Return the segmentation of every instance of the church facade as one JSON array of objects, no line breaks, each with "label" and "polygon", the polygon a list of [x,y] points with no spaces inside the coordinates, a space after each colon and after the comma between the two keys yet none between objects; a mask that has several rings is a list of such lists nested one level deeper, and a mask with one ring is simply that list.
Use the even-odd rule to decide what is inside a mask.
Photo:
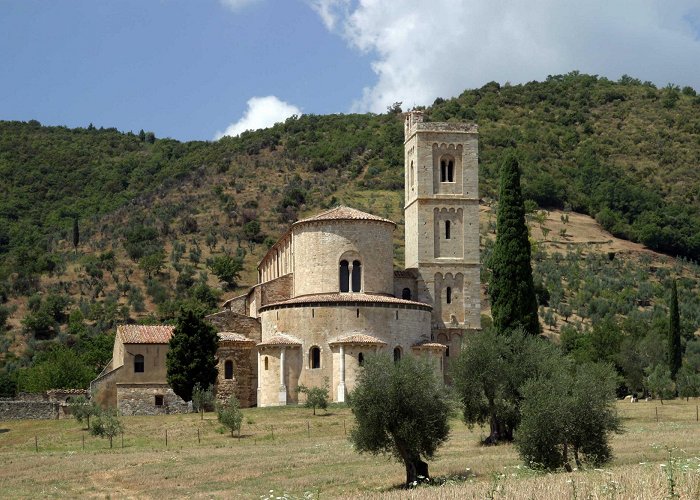
[{"label": "church facade", "polygon": [[[423,122],[422,112],[414,111],[405,114],[405,270],[393,270],[393,234],[395,222],[342,205],[295,223],[269,250],[258,265],[258,283],[243,295],[225,301],[222,311],[208,317],[220,332],[219,373],[216,389],[219,400],[236,393],[243,406],[273,406],[300,403],[299,385],[328,387],[334,401],[343,402],[352,390],[365,356],[375,352],[387,352],[396,360],[408,355],[421,356],[431,360],[436,371],[445,375],[451,357],[457,356],[464,336],[480,328],[478,160],[478,131],[472,124]],[[129,386],[133,394],[134,376],[129,376]],[[119,407],[119,386],[114,391]]]}]

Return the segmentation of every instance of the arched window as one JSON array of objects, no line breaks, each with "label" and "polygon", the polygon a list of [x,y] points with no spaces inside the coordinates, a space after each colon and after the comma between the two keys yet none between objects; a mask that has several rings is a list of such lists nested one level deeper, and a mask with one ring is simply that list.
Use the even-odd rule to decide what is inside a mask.
[{"label": "arched window", "polygon": [[400,361],[401,357],[401,350],[398,346],[394,348],[393,353],[394,362],[396,363],[396,362]]},{"label": "arched window", "polygon": [[224,369],[224,373],[225,379],[233,379],[233,362],[232,360],[229,360],[225,361]]},{"label": "arched window", "polygon": [[447,220],[445,222],[445,239],[447,239],[447,240],[451,239],[451,221]]},{"label": "arched window", "polygon": [[340,262],[339,271],[340,292],[349,292],[349,284],[350,280],[349,273],[349,266],[348,261],[344,260]]},{"label": "arched window", "polygon": [[447,170],[447,181],[450,182],[454,182],[454,162],[451,160],[448,161]]},{"label": "arched window", "polygon": [[144,360],[144,356],[139,354],[137,354],[134,358],[134,372],[139,373],[145,372],[144,371],[144,367],[145,365]]},{"label": "arched window", "polygon": [[447,287],[446,290],[446,301],[449,305],[452,301],[452,292],[451,287]]},{"label": "arched window", "polygon": [[448,357],[450,356],[450,350],[449,346],[446,346],[445,356]]},{"label": "arched window", "polygon": [[402,291],[402,299],[409,300],[411,300],[411,290],[408,288],[404,288]]},{"label": "arched window", "polygon": [[361,351],[358,355],[358,362],[360,366],[363,366],[364,362],[364,356],[362,352]]},{"label": "arched window", "polygon": [[447,180],[447,167],[446,162],[445,160],[441,160],[440,165],[441,168],[440,173],[441,171],[440,180],[442,182],[446,182]]},{"label": "arched window", "polygon": [[315,346],[310,349],[309,354],[309,368],[313,369],[317,369],[321,367],[321,358],[320,347]]},{"label": "arched window", "polygon": [[268,358],[266,355],[264,358],[264,370],[268,371]]},{"label": "arched window", "polygon": [[352,274],[352,292],[360,292],[361,290],[362,270],[362,266],[360,261],[357,260],[353,261]]}]

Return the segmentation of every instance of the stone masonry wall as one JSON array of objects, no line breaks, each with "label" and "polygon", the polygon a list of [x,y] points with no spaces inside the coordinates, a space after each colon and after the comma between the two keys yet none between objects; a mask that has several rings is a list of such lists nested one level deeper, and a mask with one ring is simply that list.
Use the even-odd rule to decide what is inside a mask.
[{"label": "stone masonry wall", "polygon": [[261,342],[261,329],[259,320],[245,315],[239,314],[226,310],[212,314],[206,317],[219,331],[228,331],[241,334],[257,342]]},{"label": "stone masonry wall", "polygon": [[[151,384],[147,385],[127,384],[117,384],[117,406],[121,415],[154,415],[163,414],[186,413],[190,411],[188,404],[175,394],[167,384]],[[163,406],[158,406],[155,405],[155,395],[163,395]]]},{"label": "stone masonry wall", "polygon": [[59,419],[59,403],[46,401],[28,401],[6,400],[0,400],[0,421],[27,419]]},{"label": "stone masonry wall", "polygon": [[[257,350],[230,342],[220,342],[217,353],[218,363],[218,375],[215,389],[217,402],[224,403],[234,393],[243,408],[255,406],[257,394]],[[225,361],[233,361],[233,379],[225,379]]]},{"label": "stone masonry wall", "polygon": [[286,275],[261,285],[261,302],[260,306],[282,301],[291,298],[293,294],[293,274],[288,274]]}]

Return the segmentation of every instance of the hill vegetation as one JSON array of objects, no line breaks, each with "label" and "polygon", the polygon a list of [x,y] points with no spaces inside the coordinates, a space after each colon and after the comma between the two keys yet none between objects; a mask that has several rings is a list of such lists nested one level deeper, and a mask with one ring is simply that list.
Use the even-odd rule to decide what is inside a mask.
[{"label": "hill vegetation", "polygon": [[[13,390],[21,369],[20,388],[41,388],[39,373],[32,372],[32,360],[39,364],[66,363],[65,346],[95,373],[110,357],[112,328],[121,321],[170,322],[181,304],[192,301],[211,310],[240,286],[254,284],[257,260],[293,220],[323,208],[343,203],[397,220],[395,265],[402,266],[403,123],[396,105],[385,114],[299,116],[270,128],[212,142],[183,142],[156,138],[153,133],[122,133],[114,129],[46,127],[36,122],[0,122],[0,317],[1,387]],[[567,242],[565,230],[556,249],[543,243],[533,254],[541,318],[569,354],[588,360],[612,359],[631,387],[644,386],[645,369],[666,359],[664,340],[671,278],[677,278],[684,352],[700,356],[693,335],[700,325],[697,260],[700,250],[700,139],[700,99],[692,88],[660,87],[625,76],[617,82],[573,72],[522,85],[491,83],[451,99],[438,99],[425,111],[428,121],[475,120],[480,126],[480,190],[486,206],[493,203],[497,187],[497,168],[503,156],[516,148],[523,168],[523,195],[529,200],[531,228],[543,227],[540,208],[588,213],[613,234],[682,259],[602,254]],[[484,259],[492,249],[493,220],[482,225]],[[483,283],[488,283],[489,269],[484,269]]]}]

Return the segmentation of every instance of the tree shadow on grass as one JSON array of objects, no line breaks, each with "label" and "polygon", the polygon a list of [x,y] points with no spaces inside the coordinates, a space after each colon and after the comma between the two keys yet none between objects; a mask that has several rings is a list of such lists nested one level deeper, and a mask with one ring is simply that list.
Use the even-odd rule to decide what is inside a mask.
[{"label": "tree shadow on grass", "polygon": [[396,484],[388,488],[387,491],[412,489],[420,487],[428,487],[450,485],[463,483],[473,479],[477,476],[475,473],[469,469],[464,469],[453,472],[443,475],[431,477],[429,481],[423,482],[416,486],[409,488],[406,487],[405,483]]},{"label": "tree shadow on grass", "polygon": [[0,433],[5,433],[10,431],[10,429],[0,428]]}]

